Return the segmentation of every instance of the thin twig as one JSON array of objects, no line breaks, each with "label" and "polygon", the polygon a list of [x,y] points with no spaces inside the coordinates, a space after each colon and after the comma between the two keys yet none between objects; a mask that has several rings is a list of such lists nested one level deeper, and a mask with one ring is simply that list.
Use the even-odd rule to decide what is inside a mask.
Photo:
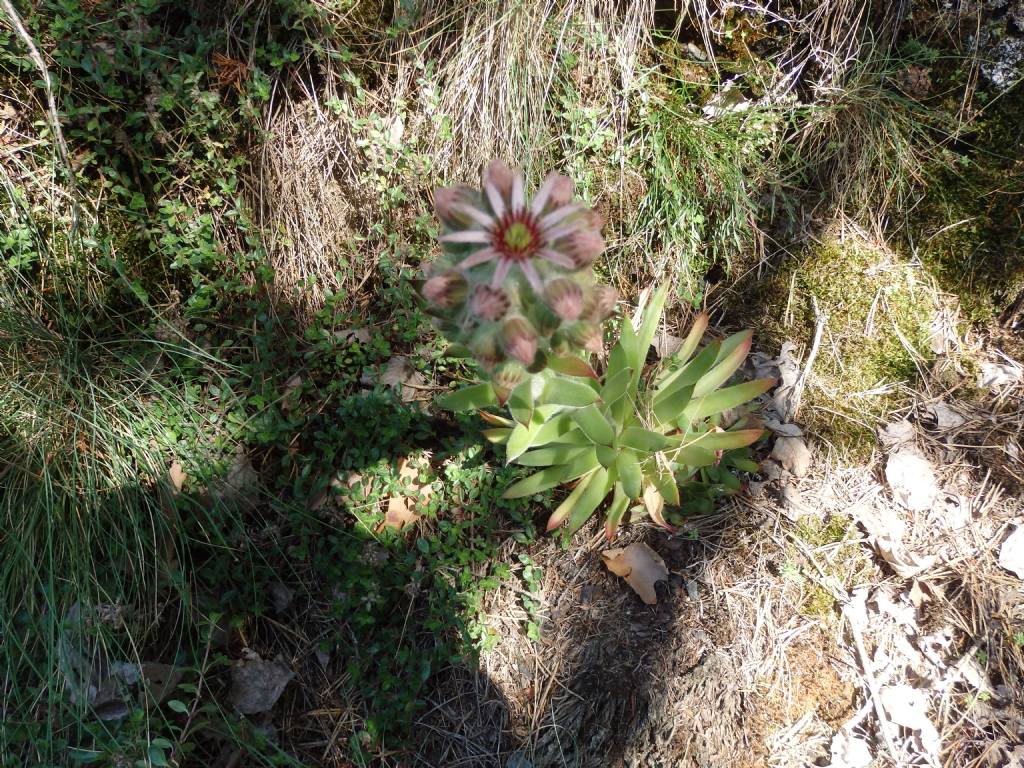
[{"label": "thin twig", "polygon": [[793,396],[791,400],[791,413],[786,415],[787,421],[795,418],[799,410],[806,382],[819,351],[822,338],[828,317],[821,312],[817,299],[813,295],[811,298],[816,320],[815,331],[810,352],[804,367],[794,386]]}]

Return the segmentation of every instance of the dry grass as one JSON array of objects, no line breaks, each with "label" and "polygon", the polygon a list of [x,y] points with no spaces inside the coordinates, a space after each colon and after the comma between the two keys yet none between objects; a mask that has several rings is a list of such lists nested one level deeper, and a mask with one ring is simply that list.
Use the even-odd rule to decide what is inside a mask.
[{"label": "dry grass", "polygon": [[840,83],[818,87],[810,119],[795,136],[794,157],[814,159],[811,173],[826,192],[821,204],[871,227],[878,238],[894,224],[891,217],[906,215],[922,195],[925,181],[924,169],[935,163],[944,140],[937,136],[933,113],[900,88],[899,83],[909,69],[870,44],[859,50],[859,58],[849,64]]},{"label": "dry grass", "polygon": [[[434,184],[473,180],[483,163],[497,155],[524,166],[535,181],[550,166],[569,170],[606,219],[616,259],[610,266],[625,293],[668,268],[694,296],[702,292],[692,251],[713,246],[726,251],[701,258],[713,260],[761,247],[751,208],[768,174],[734,190],[726,166],[766,152],[775,163],[781,150],[782,131],[769,146],[738,146],[733,156],[711,162],[684,151],[682,160],[707,181],[713,212],[702,211],[668,179],[647,179],[635,169],[646,164],[655,125],[644,123],[644,90],[659,66],[658,33],[697,35],[707,51],[746,45],[731,42],[740,4],[681,3],[664,9],[652,0],[623,4],[602,0],[446,3],[430,1],[406,10],[360,1],[339,22],[325,5],[322,20],[336,22],[345,39],[323,39],[323,46],[359,51],[350,69],[333,61],[304,64],[288,83],[276,84],[266,118],[267,137],[260,150],[252,196],[281,296],[305,314],[320,307],[327,291],[365,287],[386,228],[395,235],[424,208]],[[783,49],[760,69],[758,110],[782,118],[792,107],[796,86],[821,94],[821,117],[800,135],[798,153],[825,154],[821,173],[851,205],[867,206],[866,190],[884,206],[904,204],[919,176],[916,127],[892,104],[882,101],[877,73],[857,74],[857,58],[870,48],[881,60],[894,24],[892,14],[873,15],[867,3],[832,1],[812,4],[783,19],[768,10],[741,6],[754,38],[782,30]],[[736,137],[709,124],[689,131],[696,146],[736,144]],[[391,208],[396,188],[412,206],[396,219]],[[759,117],[740,127],[741,135],[767,131]],[[726,81],[713,57],[702,63],[716,81]],[[832,139],[852,136],[839,150],[828,148]],[[392,39],[380,32],[389,22],[400,30]],[[701,217],[714,216],[715,224],[696,226]],[[888,163],[874,163],[881,150]],[[668,152],[681,151],[669,140]]]},{"label": "dry grass", "polygon": [[307,311],[320,308],[327,293],[356,287],[375,266],[375,259],[359,259],[358,233],[366,229],[374,201],[359,185],[361,162],[350,116],[332,114],[317,97],[298,102],[286,97],[267,125],[271,137],[263,146],[259,162],[260,178],[258,193],[259,228],[276,277],[280,298]]},{"label": "dry grass", "polygon": [[[643,524],[629,528],[619,547],[637,539],[648,542],[667,560],[671,575],[657,606],[647,607],[601,564],[599,553],[607,545],[595,527],[584,546],[567,553],[550,540],[531,548],[530,557],[546,574],[539,594],[543,627],[540,641],[529,640],[519,586],[514,581],[494,595],[486,607],[488,624],[500,641],[482,657],[477,690],[482,695],[481,706],[434,707],[424,720],[423,759],[430,764],[502,765],[511,752],[517,752],[535,765],[730,765],[740,753],[748,756],[743,765],[757,765],[769,758],[769,737],[777,727],[799,723],[818,706],[835,714],[837,691],[853,690],[817,647],[823,621],[801,614],[805,586],[776,577],[778,559],[791,548],[774,504],[740,500],[673,537]],[[445,742],[445,760],[435,754],[438,732],[491,733],[490,750],[474,755],[455,739]],[[453,676],[434,693],[439,702],[459,702],[470,692],[466,673]],[[822,663],[829,672],[822,684]]]}]

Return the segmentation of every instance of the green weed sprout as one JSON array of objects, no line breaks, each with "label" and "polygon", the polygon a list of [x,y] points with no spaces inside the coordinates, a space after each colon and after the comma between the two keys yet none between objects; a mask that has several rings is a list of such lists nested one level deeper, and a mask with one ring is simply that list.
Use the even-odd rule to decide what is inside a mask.
[{"label": "green weed sprout", "polygon": [[[603,376],[586,359],[601,348],[601,323],[613,312],[615,291],[595,284],[591,264],[603,248],[597,215],[572,199],[571,180],[551,173],[531,201],[525,196],[523,176],[496,160],[485,170],[482,193],[462,186],[437,191],[434,201],[444,228],[440,238],[445,255],[429,267],[422,293],[441,333],[480,363],[490,380],[443,395],[438,405],[454,411],[476,410],[492,426],[483,433],[490,442],[505,446],[507,461],[539,470],[505,490],[505,498],[526,497],[568,482],[576,485],[547,521],[549,532],[566,522],[571,536],[612,495],[606,514],[605,532],[610,541],[629,510],[670,529],[664,507],[682,504],[680,486],[702,485],[728,489],[740,486],[728,468],[757,469],[744,450],[763,436],[763,429],[748,417],[736,418],[727,430],[721,426],[723,413],[739,408],[774,385],[774,379],[761,379],[724,387],[749,353],[752,335],[748,330],[698,349],[709,319],[700,314],[678,352],[651,370],[645,370],[646,357],[660,322],[668,290],[663,285],[633,318],[623,318]],[[495,406],[504,407],[508,416],[495,414]]]}]

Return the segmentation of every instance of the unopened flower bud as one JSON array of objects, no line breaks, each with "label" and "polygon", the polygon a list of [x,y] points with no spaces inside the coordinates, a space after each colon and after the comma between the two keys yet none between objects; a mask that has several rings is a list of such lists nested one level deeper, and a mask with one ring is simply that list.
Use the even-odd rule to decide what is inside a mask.
[{"label": "unopened flower bud", "polygon": [[510,304],[509,298],[503,290],[481,283],[474,288],[470,301],[471,312],[482,319],[490,321],[496,321],[503,317],[509,308]]},{"label": "unopened flower bud", "polygon": [[450,309],[460,304],[464,301],[467,291],[467,284],[465,278],[459,273],[455,271],[448,271],[427,280],[423,287],[422,292],[428,302],[444,309]]},{"label": "unopened flower bud", "polygon": [[566,237],[561,250],[571,258],[577,270],[589,265],[600,255],[604,248],[604,241],[598,231],[589,228],[571,233]]},{"label": "unopened flower bud", "polygon": [[526,369],[523,364],[515,360],[506,360],[497,365],[492,374],[492,381],[496,387],[508,391],[514,389],[518,384],[522,382],[526,375]]},{"label": "unopened flower bud", "polygon": [[583,291],[579,284],[569,278],[556,278],[547,284],[545,288],[545,297],[547,304],[554,313],[564,320],[576,320],[583,311],[584,301]]},{"label": "unopened flower bud", "polygon": [[561,174],[557,174],[551,178],[551,191],[547,203],[547,208],[552,209],[560,207],[568,204],[572,201],[574,193],[574,184],[571,178]]},{"label": "unopened flower bud", "polygon": [[457,229],[468,227],[473,223],[472,219],[464,210],[460,210],[460,206],[475,206],[474,194],[472,190],[464,186],[437,188],[434,193],[434,203],[435,209],[441,221],[450,227]]},{"label": "unopened flower bud", "polygon": [[506,321],[502,328],[502,339],[503,347],[510,356],[518,360],[525,365],[531,365],[536,355],[537,347],[537,336],[535,331],[523,317],[513,317]]},{"label": "unopened flower bud", "polygon": [[612,314],[619,295],[615,289],[607,286],[595,286],[589,291],[585,301],[583,314],[592,321],[600,323]]},{"label": "unopened flower bud", "polygon": [[572,352],[572,345],[563,332],[557,331],[551,337],[549,343],[552,353],[559,356],[563,356]]},{"label": "unopened flower bud", "polygon": [[538,302],[533,304],[529,307],[528,316],[531,323],[541,337],[548,337],[553,333],[561,326],[562,322],[561,318],[557,315],[544,303]]},{"label": "unopened flower bud", "polygon": [[600,353],[603,349],[603,339],[600,327],[593,323],[583,320],[579,320],[567,325],[565,329],[566,336],[573,345],[595,353]]},{"label": "unopened flower bud", "polygon": [[488,165],[484,173],[484,184],[488,183],[493,184],[503,197],[507,199],[511,194],[515,172],[505,163],[499,159],[494,159]]},{"label": "unopened flower bud", "polygon": [[468,346],[474,357],[485,371],[490,372],[505,358],[500,349],[494,332],[478,332],[476,336],[469,340]]}]

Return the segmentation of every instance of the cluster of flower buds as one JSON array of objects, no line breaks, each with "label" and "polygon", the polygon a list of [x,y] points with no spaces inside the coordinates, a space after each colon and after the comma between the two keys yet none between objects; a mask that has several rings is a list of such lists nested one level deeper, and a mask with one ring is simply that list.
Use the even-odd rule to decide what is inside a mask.
[{"label": "cluster of flower buds", "polygon": [[523,174],[494,159],[484,171],[481,191],[462,186],[437,189],[433,201],[442,226],[443,256],[428,267],[422,293],[440,331],[453,342],[467,347],[501,389],[510,389],[528,372],[543,370],[550,356],[562,356],[581,350],[600,352],[602,344],[601,323],[612,313],[618,294],[611,288],[595,284],[591,265],[604,249],[599,216],[573,198],[573,183],[567,176],[550,173],[531,199],[525,192]]}]

